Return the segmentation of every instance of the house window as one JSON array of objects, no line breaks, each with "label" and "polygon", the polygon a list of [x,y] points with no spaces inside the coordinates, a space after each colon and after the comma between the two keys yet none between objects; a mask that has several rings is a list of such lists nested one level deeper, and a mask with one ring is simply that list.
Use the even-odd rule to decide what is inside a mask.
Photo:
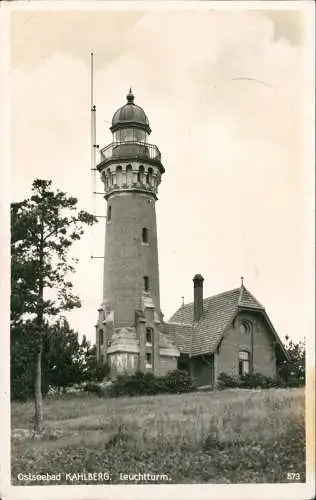
[{"label": "house window", "polygon": [[152,332],[153,334],[152,328],[148,327],[146,329],[146,345],[152,345],[152,336],[153,338]]},{"label": "house window", "polygon": [[146,228],[142,228],[142,242],[144,243],[148,243],[148,229]]},{"label": "house window", "polygon": [[242,334],[250,334],[251,332],[251,323],[248,321],[242,321],[240,324],[239,329]]},{"label": "house window", "polygon": [[149,278],[148,276],[144,276],[144,289],[145,291],[149,291]]},{"label": "house window", "polygon": [[104,338],[103,336],[103,332],[101,329],[99,332],[99,341],[100,345],[103,345]]},{"label": "house window", "polygon": [[112,211],[111,204],[108,208],[108,213],[107,218],[108,222],[110,222],[112,217]]},{"label": "house window", "polygon": [[240,351],[238,357],[238,366],[239,376],[242,376],[246,374],[249,374],[250,362],[249,352],[247,351]]},{"label": "house window", "polygon": [[152,368],[152,354],[150,353],[146,353],[146,368]]}]

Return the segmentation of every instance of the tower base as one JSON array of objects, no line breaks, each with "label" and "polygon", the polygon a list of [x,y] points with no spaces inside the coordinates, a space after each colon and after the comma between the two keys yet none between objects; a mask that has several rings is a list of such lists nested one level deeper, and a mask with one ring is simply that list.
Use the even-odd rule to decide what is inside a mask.
[{"label": "tower base", "polygon": [[173,370],[177,369],[177,361],[180,353],[176,346],[168,337],[164,332],[164,327],[163,322],[159,319],[149,292],[143,292],[142,309],[135,311],[135,320],[134,324],[128,327],[122,327],[114,325],[114,312],[106,301],[101,306],[99,310],[99,318],[96,328],[97,350],[97,358],[100,363],[107,363],[110,368],[110,375],[113,379],[118,375],[123,374],[130,375],[137,372],[152,373],[157,376],[161,376]]}]

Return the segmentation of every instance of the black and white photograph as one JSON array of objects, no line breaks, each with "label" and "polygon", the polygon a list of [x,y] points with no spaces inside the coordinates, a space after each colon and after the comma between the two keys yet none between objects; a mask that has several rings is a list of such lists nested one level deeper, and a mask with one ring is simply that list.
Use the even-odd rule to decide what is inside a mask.
[{"label": "black and white photograph", "polygon": [[174,499],[314,498],[315,494],[315,442],[314,205],[314,2],[156,1],[59,1],[1,1],[1,263],[2,267],[1,412],[3,450],[1,499],[61,498]]}]

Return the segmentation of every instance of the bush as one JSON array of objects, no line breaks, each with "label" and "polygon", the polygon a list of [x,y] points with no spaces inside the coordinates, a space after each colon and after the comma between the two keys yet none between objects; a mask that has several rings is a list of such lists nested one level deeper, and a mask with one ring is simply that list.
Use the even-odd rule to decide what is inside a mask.
[{"label": "bush", "polygon": [[247,374],[240,377],[240,382],[239,386],[245,388],[260,388],[265,389],[274,387],[278,387],[280,385],[279,381],[275,378],[269,377],[264,375],[260,373],[256,373],[252,374]]},{"label": "bush", "polygon": [[232,388],[234,387],[250,389],[259,388],[266,389],[274,387],[278,387],[285,386],[281,379],[269,377],[264,375],[260,373],[248,374],[238,377],[234,377],[229,375],[225,373],[221,373],[218,378],[217,389]]},{"label": "bush", "polygon": [[177,393],[190,392],[196,389],[196,387],[191,377],[185,371],[179,370],[175,370],[171,372],[160,378],[159,382],[161,385],[162,391],[168,393]]},{"label": "bush", "polygon": [[221,390],[225,388],[231,388],[238,387],[239,385],[239,380],[235,377],[229,375],[223,372],[219,374],[217,381],[217,389]]},{"label": "bush", "polygon": [[84,386],[84,390],[87,392],[91,392],[94,393],[100,397],[105,395],[105,392],[101,385],[96,382],[89,382]]},{"label": "bush", "polygon": [[179,370],[175,370],[161,377],[157,377],[151,373],[143,373],[139,372],[132,375],[119,375],[108,390],[109,395],[115,397],[124,396],[152,395],[160,393],[177,393],[190,392],[196,388],[190,376],[185,372]]}]

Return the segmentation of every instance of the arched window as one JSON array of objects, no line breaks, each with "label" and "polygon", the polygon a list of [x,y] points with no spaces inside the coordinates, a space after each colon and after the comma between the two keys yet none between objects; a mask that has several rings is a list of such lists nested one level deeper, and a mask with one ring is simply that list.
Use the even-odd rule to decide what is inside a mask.
[{"label": "arched window", "polygon": [[144,243],[148,243],[148,230],[145,226],[143,229],[142,227],[142,242]]},{"label": "arched window", "polygon": [[142,166],[140,166],[139,169],[137,176],[137,181],[140,183],[144,183],[144,167]]},{"label": "arched window", "polygon": [[146,344],[148,345],[152,345],[153,337],[153,332],[152,328],[148,327],[146,329]]},{"label": "arched window", "polygon": [[243,319],[240,323],[239,327],[240,333],[247,335],[249,335],[251,332],[252,327],[252,323],[248,320]]},{"label": "arched window", "polygon": [[132,171],[132,167],[131,165],[127,165],[126,169],[127,181],[127,185],[130,186],[131,186],[133,182],[133,177],[132,179],[133,174]]},{"label": "arched window", "polygon": [[116,169],[116,182],[119,188],[120,187],[122,186],[122,168],[123,167],[119,166]]},{"label": "arched window", "polygon": [[146,179],[147,184],[152,185],[153,177],[153,169],[150,167],[149,166],[147,174]]},{"label": "arched window", "polygon": [[238,358],[238,370],[239,376],[243,376],[244,375],[249,374],[250,370],[250,356],[248,351],[242,350],[244,351],[239,351]]}]

